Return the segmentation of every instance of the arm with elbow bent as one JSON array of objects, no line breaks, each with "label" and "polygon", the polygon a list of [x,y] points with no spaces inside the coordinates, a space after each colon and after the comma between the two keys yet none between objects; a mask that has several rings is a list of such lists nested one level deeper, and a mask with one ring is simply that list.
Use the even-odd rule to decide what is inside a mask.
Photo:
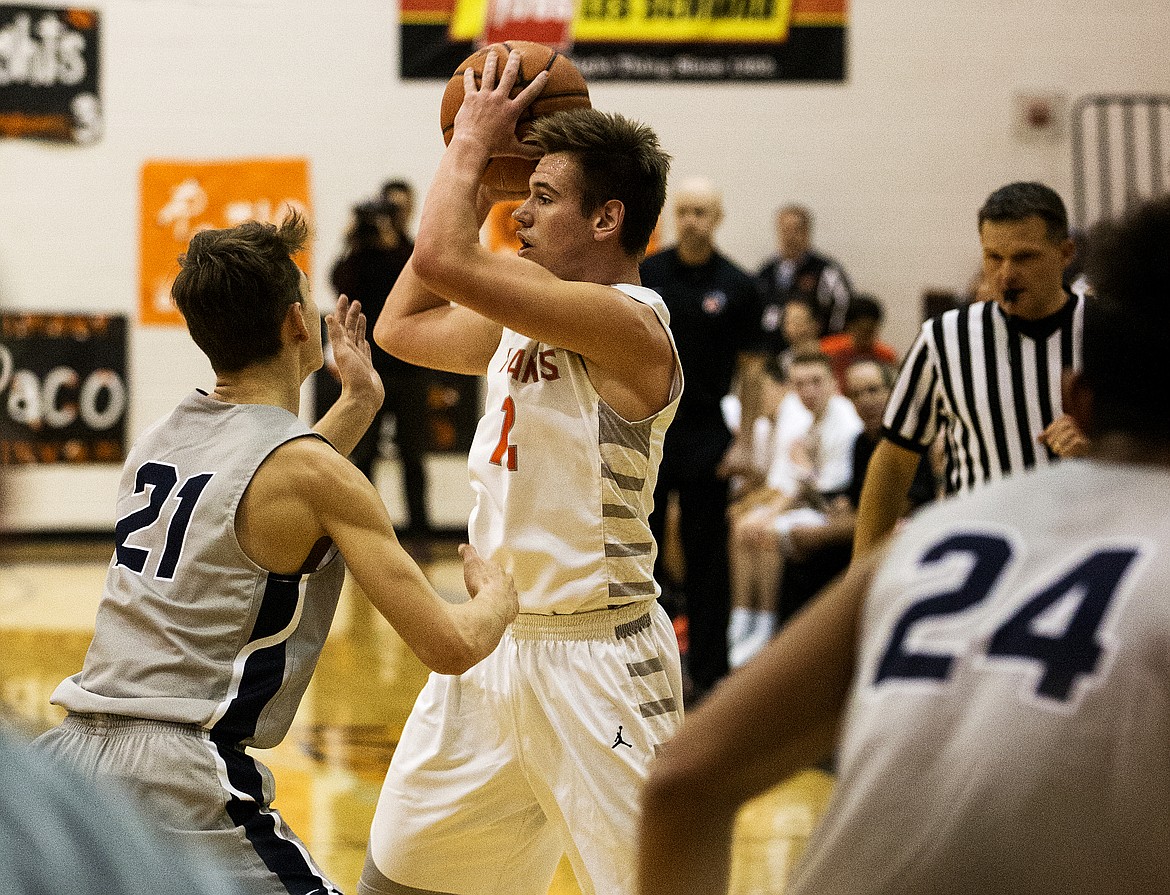
[{"label": "arm with elbow bent", "polygon": [[351,573],[363,592],[426,666],[441,674],[460,674],[490,654],[519,609],[513,579],[494,563],[484,561],[470,546],[462,549],[465,583],[472,600],[454,605],[441,597],[398,541],[385,506],[373,486],[349,461],[320,439],[300,438],[282,445],[261,465],[248,487],[237,514],[237,532],[247,555],[261,567],[280,574],[297,571],[320,538],[329,537],[344,557]]},{"label": "arm with elbow bent", "polygon": [[449,302],[428,288],[418,275],[412,258],[401,272],[374,326],[374,340],[386,352],[409,363],[434,369],[471,375],[483,375],[500,340],[502,329],[500,325],[468,308]]},{"label": "arm with elbow bent", "polygon": [[[418,275],[413,254],[400,273],[374,326],[373,339],[386,352],[409,363],[434,369],[471,375],[484,375],[501,337],[502,326],[469,308],[452,303],[432,290]],[[483,225],[495,198],[482,186],[477,193],[476,210],[477,227]]]},{"label": "arm with elbow bent", "polygon": [[883,437],[875,449],[869,463],[858,509],[854,542],[854,556],[858,557],[869,551],[890,532],[906,510],[908,493],[920,460],[920,454],[898,445]]}]

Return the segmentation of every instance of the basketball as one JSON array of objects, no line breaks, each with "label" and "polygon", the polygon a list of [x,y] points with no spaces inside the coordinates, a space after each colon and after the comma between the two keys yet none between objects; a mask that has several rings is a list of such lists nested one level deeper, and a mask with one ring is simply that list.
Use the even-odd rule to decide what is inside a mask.
[{"label": "basketball", "polygon": [[[482,48],[461,63],[448,81],[443,95],[440,116],[444,141],[449,144],[453,134],[454,120],[464,98],[464,73],[469,66],[476,72],[476,84],[480,83],[484,64],[491,53],[497,56],[497,83],[511,50],[521,52],[520,74],[510,95],[516,96],[544,69],[550,74],[543,90],[521,115],[517,128],[518,137],[523,140],[532,119],[561,110],[591,106],[587,83],[569,58],[547,46],[530,41],[507,41]],[[491,160],[484,174],[484,182],[513,195],[527,195],[530,176],[536,165],[534,160],[510,157],[500,157]]]}]

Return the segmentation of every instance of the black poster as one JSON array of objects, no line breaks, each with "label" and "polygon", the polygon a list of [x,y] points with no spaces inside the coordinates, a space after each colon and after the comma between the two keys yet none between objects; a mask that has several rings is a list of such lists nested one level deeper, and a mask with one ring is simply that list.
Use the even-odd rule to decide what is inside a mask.
[{"label": "black poster", "polygon": [[7,465],[66,463],[120,463],[124,459],[126,442],[126,415],[129,397],[126,381],[127,318],[120,315],[74,315],[4,312],[0,314],[0,463]]},{"label": "black poster", "polygon": [[98,11],[70,7],[62,8],[0,4],[0,137],[41,139],[82,144],[95,142],[101,134],[102,120],[99,87],[100,32]]}]

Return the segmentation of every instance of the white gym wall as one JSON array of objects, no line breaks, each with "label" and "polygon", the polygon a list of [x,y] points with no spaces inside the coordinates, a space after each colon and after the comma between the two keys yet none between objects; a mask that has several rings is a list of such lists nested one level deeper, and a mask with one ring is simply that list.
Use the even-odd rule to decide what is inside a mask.
[{"label": "white gym wall", "polygon": [[[753,270],[773,248],[773,210],[784,201],[806,202],[816,213],[815,243],[842,261],[859,289],[875,294],[888,308],[887,339],[903,350],[917,329],[924,288],[963,289],[979,264],[974,212],[989,191],[1013,179],[1043,179],[1071,200],[1070,141],[1060,110],[1083,94],[1101,92],[1170,93],[1170,5],[1164,0],[1120,0],[1107,4],[1049,0],[934,0],[924,3],[851,0],[846,81],[838,84],[664,84],[599,82],[592,86],[593,103],[653,124],[674,159],[674,175],[710,174],[725,190],[726,219],[718,239],[727,254]],[[94,0],[101,17],[104,136],[92,146],[61,146],[22,140],[0,140],[0,305],[9,309],[124,313],[131,317],[129,435],[133,437],[194,387],[212,385],[211,370],[182,330],[137,327],[139,175],[144,161],[288,157],[309,159],[315,228],[314,283],[320,304],[329,300],[328,269],[339,250],[350,207],[390,176],[404,176],[425,191],[443,147],[437,121],[442,82],[399,82],[395,0]],[[5,480],[7,527],[14,530],[112,530],[117,467],[16,467]],[[464,518],[467,500],[458,462],[436,473],[431,495],[440,525]],[[1050,98],[1058,118],[1039,133],[1020,125],[1021,109],[1032,97]],[[383,486],[392,502],[396,485]]]}]

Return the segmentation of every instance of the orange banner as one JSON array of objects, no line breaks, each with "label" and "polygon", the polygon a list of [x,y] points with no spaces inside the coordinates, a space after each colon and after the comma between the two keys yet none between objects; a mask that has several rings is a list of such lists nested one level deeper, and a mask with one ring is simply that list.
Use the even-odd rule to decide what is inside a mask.
[{"label": "orange banner", "polygon": [[[310,217],[309,174],[307,159],[255,159],[210,162],[150,161],[143,165],[141,179],[139,320],[143,325],[182,326],[183,321],[171,298],[170,289],[179,268],[177,258],[185,251],[191,236],[202,230],[232,227],[251,219],[274,223],[283,218],[289,206]],[[308,248],[294,260],[311,277]]]}]

